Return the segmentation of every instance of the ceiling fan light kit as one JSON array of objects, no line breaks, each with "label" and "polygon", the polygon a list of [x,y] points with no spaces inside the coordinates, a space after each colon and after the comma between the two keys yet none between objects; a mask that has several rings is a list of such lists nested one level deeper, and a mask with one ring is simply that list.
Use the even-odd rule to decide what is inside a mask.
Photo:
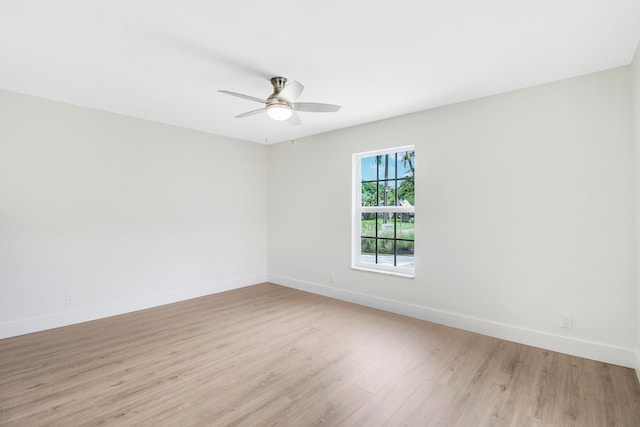
[{"label": "ceiling fan light kit", "polygon": [[293,112],[293,108],[289,105],[285,103],[274,103],[266,106],[266,111],[269,117],[277,121],[283,121],[288,120],[292,116]]},{"label": "ceiling fan light kit", "polygon": [[240,114],[235,118],[242,118],[261,113],[266,112],[269,117],[277,121],[286,121],[293,125],[298,125],[302,123],[294,111],[314,112],[337,112],[341,107],[337,105],[317,103],[298,103],[294,102],[302,93],[304,86],[296,81],[287,84],[287,79],[283,77],[274,77],[270,79],[273,87],[273,93],[265,100],[255,97],[225,90],[219,90],[219,92],[264,104],[264,108],[259,109]]}]

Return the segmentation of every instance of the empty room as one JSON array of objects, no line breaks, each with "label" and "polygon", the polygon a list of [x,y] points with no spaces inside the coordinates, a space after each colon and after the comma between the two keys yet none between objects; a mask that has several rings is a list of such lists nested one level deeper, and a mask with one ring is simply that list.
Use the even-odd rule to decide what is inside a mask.
[{"label": "empty room", "polygon": [[489,1],[312,2],[84,1],[0,0],[0,426],[504,426],[640,427],[640,6],[638,0]]}]

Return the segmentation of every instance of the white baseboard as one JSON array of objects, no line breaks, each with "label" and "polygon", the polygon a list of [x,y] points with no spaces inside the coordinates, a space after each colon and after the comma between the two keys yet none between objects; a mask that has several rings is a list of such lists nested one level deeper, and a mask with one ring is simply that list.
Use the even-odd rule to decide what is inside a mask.
[{"label": "white baseboard", "polygon": [[636,369],[640,379],[640,356],[636,350],[603,343],[569,337],[542,331],[530,329],[418,305],[309,282],[283,276],[270,274],[268,282],[358,304],[419,319],[527,345],[594,360]]},{"label": "white baseboard", "polygon": [[153,294],[139,298],[129,300],[119,301],[101,305],[88,306],[77,309],[54,313],[7,322],[0,323],[0,339],[21,335],[113,316],[172,303],[262,283],[267,281],[267,275],[258,275],[238,278],[197,287],[187,288],[159,294]]}]

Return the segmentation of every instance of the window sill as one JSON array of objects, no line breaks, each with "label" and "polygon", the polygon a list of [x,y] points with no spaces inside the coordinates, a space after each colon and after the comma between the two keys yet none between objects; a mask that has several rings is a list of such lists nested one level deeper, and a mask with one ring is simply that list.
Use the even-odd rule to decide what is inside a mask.
[{"label": "window sill", "polygon": [[381,274],[401,277],[411,279],[415,279],[415,273],[408,273],[400,272],[385,270],[369,268],[364,267],[360,266],[352,266],[351,269],[356,270],[368,272]]}]

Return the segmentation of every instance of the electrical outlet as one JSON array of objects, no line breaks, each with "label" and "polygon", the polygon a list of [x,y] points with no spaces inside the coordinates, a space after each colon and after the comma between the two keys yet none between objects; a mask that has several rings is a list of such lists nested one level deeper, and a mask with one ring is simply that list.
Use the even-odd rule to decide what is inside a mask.
[{"label": "electrical outlet", "polygon": [[572,328],[572,315],[568,313],[561,313],[561,324],[560,322],[561,327],[566,328]]},{"label": "electrical outlet", "polygon": [[330,275],[330,279],[331,283],[335,283],[336,279],[336,277],[334,273],[331,273]]},{"label": "electrical outlet", "polygon": [[65,304],[69,305],[74,304],[75,304],[75,299],[73,295],[69,294],[65,294]]}]

